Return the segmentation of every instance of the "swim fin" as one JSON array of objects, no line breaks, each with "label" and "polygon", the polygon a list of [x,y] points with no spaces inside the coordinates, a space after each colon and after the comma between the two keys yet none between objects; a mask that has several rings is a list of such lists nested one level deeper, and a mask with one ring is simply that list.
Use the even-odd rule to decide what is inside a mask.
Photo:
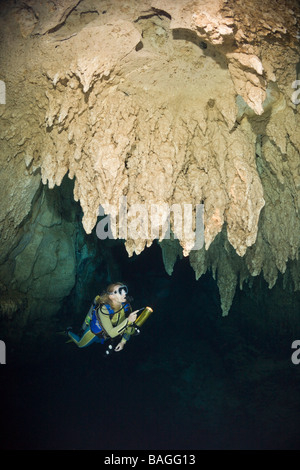
[{"label": "swim fin", "polygon": [[68,335],[68,332],[72,330],[74,328],[70,327],[66,327],[63,331],[58,331],[57,334],[62,335]]},{"label": "swim fin", "polygon": [[[57,332],[56,334],[63,336],[68,337],[68,332],[72,330],[72,327],[67,327],[65,330]],[[65,344],[70,343],[74,342],[73,341],[70,337],[65,343]]]}]

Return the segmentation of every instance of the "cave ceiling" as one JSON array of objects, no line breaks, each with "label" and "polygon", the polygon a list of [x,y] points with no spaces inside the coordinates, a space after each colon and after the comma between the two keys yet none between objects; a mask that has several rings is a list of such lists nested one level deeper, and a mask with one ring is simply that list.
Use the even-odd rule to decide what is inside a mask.
[{"label": "cave ceiling", "polygon": [[[210,269],[218,283],[224,314],[228,313],[237,286],[262,273],[270,288],[274,286],[279,274],[288,274],[288,281],[294,290],[299,290],[300,200],[300,139],[297,91],[299,67],[299,29],[300,11],[297,1],[182,0],[106,1],[89,0],[45,1],[29,0],[1,6],[1,24],[0,79],[5,85],[6,101],[0,107],[1,130],[1,206],[0,210],[2,246],[0,260],[3,274],[21,238],[19,229],[29,215],[41,183],[51,188],[60,186],[65,175],[74,180],[74,199],[80,203],[83,213],[82,226],[88,235],[96,229],[99,207],[116,219],[115,238],[119,237],[118,229],[120,200],[126,198],[129,224],[134,215],[133,206],[144,205],[150,219],[152,206],[192,205],[193,210],[201,203],[204,209],[204,244],[201,250],[193,250],[193,231],[177,230],[171,217],[172,240],[160,240],[165,267],[170,275],[178,256],[188,256],[197,279]],[[125,245],[129,256],[140,253],[154,242],[150,231],[144,236],[126,238]],[[9,281],[13,285],[17,278],[12,274]]]}]

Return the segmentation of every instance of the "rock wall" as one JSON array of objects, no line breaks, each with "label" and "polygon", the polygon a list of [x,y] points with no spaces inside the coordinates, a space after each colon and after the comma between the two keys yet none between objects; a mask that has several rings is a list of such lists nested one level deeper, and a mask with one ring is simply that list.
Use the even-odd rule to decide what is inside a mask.
[{"label": "rock wall", "polygon": [[[279,273],[287,273],[288,284],[299,290],[299,234],[300,142],[298,109],[292,97],[299,64],[299,6],[295,0],[280,1],[182,0],[106,1],[90,0],[46,1],[28,0],[1,7],[1,24],[0,79],[6,84],[6,105],[0,105],[1,121],[1,235],[0,274],[6,289],[27,281],[27,290],[36,288],[38,274],[32,273],[29,281],[24,269],[24,250],[19,254],[24,221],[32,216],[34,201],[42,183],[50,188],[60,185],[65,175],[75,180],[74,197],[81,205],[84,214],[82,222],[87,235],[95,229],[100,205],[117,220],[115,236],[120,238],[118,212],[120,197],[127,197],[129,224],[136,214],[131,210],[137,203],[146,208],[146,219],[150,217],[151,205],[193,204],[204,204],[204,248],[193,251],[193,232],[180,233],[171,219],[171,228],[177,240],[160,240],[167,273],[171,274],[177,256],[188,256],[197,278],[210,269],[219,285],[223,314],[228,313],[237,286],[262,272],[271,289],[275,284]],[[37,267],[43,276],[55,271],[51,282],[59,283],[70,260],[60,272],[54,269],[52,256],[41,251]],[[152,244],[154,236],[149,232],[137,238],[128,236],[125,243],[129,256]],[[33,223],[31,238],[26,250],[38,253],[39,235]]]}]

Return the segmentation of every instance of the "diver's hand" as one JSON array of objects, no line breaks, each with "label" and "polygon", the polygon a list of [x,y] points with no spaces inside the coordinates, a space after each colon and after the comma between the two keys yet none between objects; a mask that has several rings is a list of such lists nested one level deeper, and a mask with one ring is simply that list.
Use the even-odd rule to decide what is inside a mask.
[{"label": "diver's hand", "polygon": [[117,352],[121,351],[124,347],[126,343],[122,341],[116,346],[115,351]]},{"label": "diver's hand", "polygon": [[139,310],[137,310],[133,312],[128,316],[128,320],[130,323],[134,323],[136,321],[137,317],[137,312],[139,312]]}]

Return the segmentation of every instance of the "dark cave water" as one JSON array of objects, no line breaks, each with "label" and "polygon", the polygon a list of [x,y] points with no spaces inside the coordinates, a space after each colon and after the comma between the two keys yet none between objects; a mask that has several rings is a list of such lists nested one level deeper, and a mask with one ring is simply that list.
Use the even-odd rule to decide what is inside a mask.
[{"label": "dark cave water", "polygon": [[[299,415],[300,368],[291,363],[291,343],[300,337],[300,331],[296,330],[265,336],[269,323],[262,318],[270,308],[276,317],[273,298],[260,280],[254,287],[237,294],[229,316],[222,319],[218,290],[215,282],[208,273],[197,282],[187,259],[177,261],[172,278],[165,273],[159,246],[155,244],[137,257],[128,259],[124,247],[117,244],[110,248],[134,299],[133,308],[151,305],[155,311],[142,329],[142,334],[130,340],[123,352],[105,358],[103,346],[95,344],[81,351],[73,344],[65,344],[65,338],[55,332],[71,323],[78,330],[87,311],[79,313],[67,308],[57,316],[56,325],[39,336],[27,334],[21,346],[7,346],[7,364],[1,367],[1,449],[88,449],[121,450],[273,449],[300,449]],[[87,307],[91,300],[88,296],[85,300]]]}]

